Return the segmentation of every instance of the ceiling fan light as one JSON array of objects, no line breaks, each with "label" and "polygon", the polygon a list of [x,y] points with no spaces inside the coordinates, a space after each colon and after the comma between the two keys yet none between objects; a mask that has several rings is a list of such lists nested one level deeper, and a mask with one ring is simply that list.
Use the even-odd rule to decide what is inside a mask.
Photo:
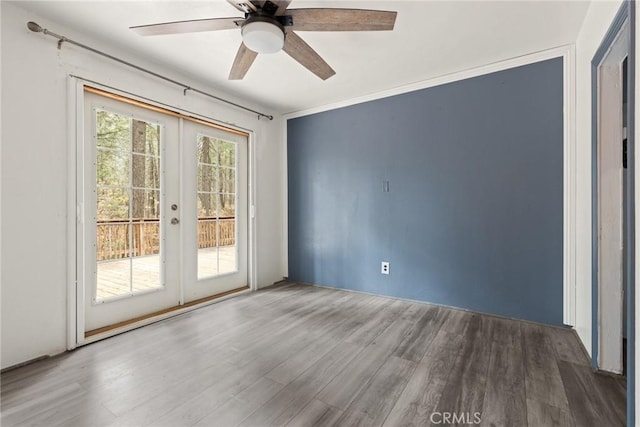
[{"label": "ceiling fan light", "polygon": [[284,33],[282,29],[272,23],[261,21],[247,22],[242,28],[242,36],[245,46],[252,51],[263,54],[280,52],[284,45]]}]

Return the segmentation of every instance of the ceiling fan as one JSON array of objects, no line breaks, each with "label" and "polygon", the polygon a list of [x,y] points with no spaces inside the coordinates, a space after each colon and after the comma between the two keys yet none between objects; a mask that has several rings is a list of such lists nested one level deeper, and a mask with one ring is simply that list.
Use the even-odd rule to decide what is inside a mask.
[{"label": "ceiling fan", "polygon": [[242,80],[259,53],[274,53],[283,50],[294,59],[324,81],[336,73],[295,31],[389,31],[394,29],[397,12],[372,10],[323,8],[287,9],[291,0],[226,0],[242,13],[245,17],[212,18],[143,25],[131,27],[133,31],[144,36],[237,29],[241,29],[243,41],[237,53],[229,75],[229,80]]}]

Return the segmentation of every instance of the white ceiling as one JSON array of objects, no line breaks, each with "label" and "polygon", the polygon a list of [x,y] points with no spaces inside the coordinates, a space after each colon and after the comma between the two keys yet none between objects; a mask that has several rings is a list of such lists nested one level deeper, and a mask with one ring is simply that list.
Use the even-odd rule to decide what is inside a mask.
[{"label": "white ceiling", "polygon": [[580,1],[363,1],[325,1],[293,0],[291,8],[321,7],[362,8],[399,11],[393,32],[298,32],[300,36],[309,44],[333,67],[337,74],[325,81],[320,80],[283,52],[259,56],[243,81],[228,81],[227,77],[241,39],[240,30],[148,37],[142,37],[128,30],[129,26],[161,22],[216,17],[241,16],[239,12],[223,0],[210,1],[101,1],[23,1],[19,5],[60,25],[49,30],[65,35],[66,28],[103,41],[105,51],[110,44],[143,57],[207,84],[283,113],[324,105],[546,49],[575,42],[589,3]]}]

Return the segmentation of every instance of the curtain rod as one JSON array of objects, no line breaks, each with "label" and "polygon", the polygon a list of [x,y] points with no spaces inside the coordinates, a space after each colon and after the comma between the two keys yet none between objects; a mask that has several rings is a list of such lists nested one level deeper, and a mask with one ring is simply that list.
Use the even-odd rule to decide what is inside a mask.
[{"label": "curtain rod", "polygon": [[99,50],[75,41],[64,36],[54,33],[34,22],[32,21],[27,23],[27,28],[32,31],[37,33],[41,33],[58,39],[58,48],[59,50],[64,42],[69,43],[107,58],[153,76],[181,87],[184,89],[185,96],[188,91],[192,91],[244,110],[258,115],[259,120],[261,116],[273,121],[273,115],[269,115],[252,109],[206,92],[157,73],[124,60]]}]

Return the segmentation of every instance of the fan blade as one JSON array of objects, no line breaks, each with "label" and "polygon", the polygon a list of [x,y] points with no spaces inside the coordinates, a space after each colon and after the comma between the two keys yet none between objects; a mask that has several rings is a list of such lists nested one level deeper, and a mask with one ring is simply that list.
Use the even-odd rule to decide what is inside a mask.
[{"label": "fan blade", "polygon": [[322,79],[325,80],[334,75],[335,71],[303,40],[299,36],[290,30],[286,35],[283,50],[294,59],[310,71]]},{"label": "fan blade", "polygon": [[227,2],[240,11],[244,13],[248,13],[257,11],[257,7],[251,1],[247,0],[227,0]]},{"label": "fan blade", "polygon": [[307,9],[290,9],[285,13],[292,16],[293,20],[292,30],[301,31],[386,31],[393,30],[395,23],[397,12],[372,10],[352,9],[311,8]]},{"label": "fan blade", "polygon": [[242,80],[251,66],[258,54],[249,49],[242,43],[237,53],[229,75],[229,80]]},{"label": "fan blade", "polygon": [[219,18],[205,19],[182,21],[145,25],[130,27],[130,29],[143,36],[163,35],[183,33],[199,32],[234,29],[239,28],[238,22],[242,22],[244,18]]}]

